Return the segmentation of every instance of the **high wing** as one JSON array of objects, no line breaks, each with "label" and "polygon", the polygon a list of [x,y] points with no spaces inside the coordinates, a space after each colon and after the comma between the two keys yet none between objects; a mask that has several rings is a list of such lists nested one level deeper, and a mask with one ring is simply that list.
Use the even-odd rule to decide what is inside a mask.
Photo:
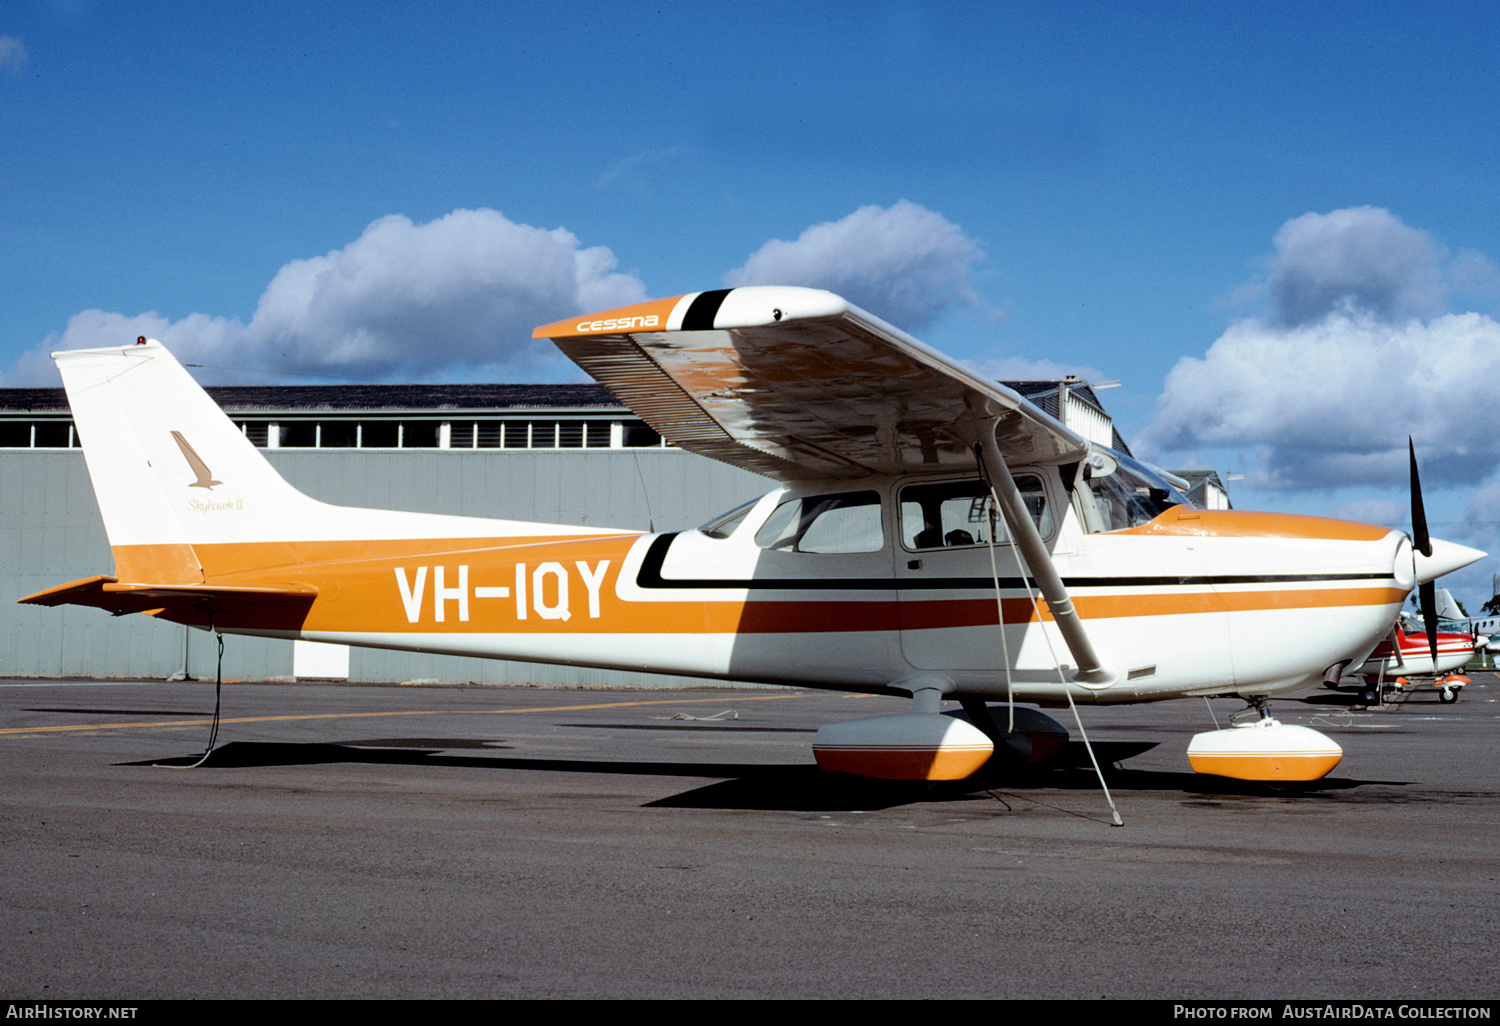
[{"label": "high wing", "polygon": [[534,338],[551,338],[564,352],[668,440],[679,447],[782,481],[939,471],[973,466],[972,439],[987,432],[992,421],[1004,460],[1015,465],[1071,462],[1087,453],[1088,441],[1013,391],[977,375],[882,320],[827,291],[793,287],[745,287],[690,294],[568,319],[535,329]]}]

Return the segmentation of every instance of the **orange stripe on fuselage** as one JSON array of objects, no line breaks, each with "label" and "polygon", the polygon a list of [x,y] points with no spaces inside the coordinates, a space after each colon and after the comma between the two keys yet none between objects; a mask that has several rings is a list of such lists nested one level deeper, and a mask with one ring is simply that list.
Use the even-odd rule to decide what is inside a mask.
[{"label": "orange stripe on fuselage", "polygon": [[[208,571],[207,585],[279,588],[314,586],[318,597],[297,624],[268,623],[266,610],[218,608],[215,622],[225,628],[269,627],[331,632],[450,633],[791,634],[921,630],[992,625],[995,621],[994,598],[899,597],[892,590],[831,591],[830,598],[786,598],[754,593],[685,601],[675,592],[628,602],[617,596],[617,578],[640,534],[595,536],[239,543],[197,546],[197,554]],[[1246,591],[1169,591],[1164,588],[1074,595],[1074,604],[1084,619],[1187,615],[1239,611],[1401,604],[1405,594],[1389,586],[1297,589],[1260,588]],[[1003,602],[1006,623],[1019,624],[1037,620],[1029,601],[1012,597]],[[163,614],[183,622],[207,624],[206,614],[177,606]],[[146,547],[135,547],[136,564],[151,562]]]},{"label": "orange stripe on fuselage", "polygon": [[[1149,616],[1166,616],[1247,611],[1399,604],[1405,601],[1406,593],[1395,588],[1355,587],[1294,590],[1264,590],[1233,592],[1136,592],[1108,595],[1072,595],[1072,601],[1080,617],[1086,620]],[[991,624],[996,620],[994,598],[980,599],[938,599],[901,602],[901,628],[907,630]],[[1005,621],[1009,624],[1035,622],[1037,618],[1029,601],[1020,597],[1003,600]],[[1043,619],[1049,621],[1053,618],[1044,601],[1039,601]]]}]

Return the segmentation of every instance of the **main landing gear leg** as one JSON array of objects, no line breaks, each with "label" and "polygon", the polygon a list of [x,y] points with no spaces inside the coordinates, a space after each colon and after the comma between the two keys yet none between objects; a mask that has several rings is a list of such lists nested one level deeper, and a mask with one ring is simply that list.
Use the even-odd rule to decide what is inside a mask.
[{"label": "main landing gear leg", "polygon": [[976,698],[959,699],[961,706],[970,723],[979,729],[994,743],[997,760],[1006,763],[1025,763],[1033,761],[1034,747],[1031,737],[1019,730],[1009,733],[998,723],[991,709],[984,700]]},{"label": "main landing gear leg", "polygon": [[960,703],[969,722],[980,729],[994,743],[997,758],[1008,763],[1036,764],[1045,761],[1063,748],[1069,740],[1069,732],[1062,724],[1036,709],[1024,706],[990,706],[979,698],[962,698]]}]

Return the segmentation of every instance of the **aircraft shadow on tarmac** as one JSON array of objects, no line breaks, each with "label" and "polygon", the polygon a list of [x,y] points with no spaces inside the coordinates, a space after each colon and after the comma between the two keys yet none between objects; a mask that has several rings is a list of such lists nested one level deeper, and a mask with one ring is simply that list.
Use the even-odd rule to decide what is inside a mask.
[{"label": "aircraft shadow on tarmac", "polygon": [[[326,743],[232,742],[214,750],[202,764],[203,769],[233,769],[351,763],[595,774],[715,778],[715,782],[647,803],[644,807],[776,811],[844,811],[888,808],[921,802],[958,801],[982,797],[989,789],[1097,790],[1099,784],[1083,744],[1071,741],[1044,766],[991,766],[964,781],[939,783],[875,781],[821,771],[810,765],[516,758],[505,756],[443,754],[460,749],[495,751],[509,747],[491,740],[452,738],[390,738]],[[1198,796],[1265,796],[1276,792],[1261,784],[1187,772],[1125,769],[1118,764],[1155,747],[1152,742],[1105,742],[1094,744],[1107,782],[1113,791],[1176,791]],[[1372,784],[1392,785],[1402,782],[1327,778],[1296,789],[1304,797]],[[201,755],[123,763],[127,766],[181,767],[197,763]]]}]

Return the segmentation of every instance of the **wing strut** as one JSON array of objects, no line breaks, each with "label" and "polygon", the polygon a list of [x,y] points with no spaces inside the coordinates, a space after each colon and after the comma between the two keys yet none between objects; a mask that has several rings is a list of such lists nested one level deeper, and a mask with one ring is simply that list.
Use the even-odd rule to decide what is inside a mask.
[{"label": "wing strut", "polygon": [[1096,652],[1073,605],[1063,582],[1028,511],[995,439],[993,431],[986,431],[974,445],[976,456],[994,492],[1007,528],[1047,603],[1058,629],[1078,668],[1074,675],[1074,682],[1092,690],[1104,689],[1118,682],[1118,672],[1106,666]]}]

